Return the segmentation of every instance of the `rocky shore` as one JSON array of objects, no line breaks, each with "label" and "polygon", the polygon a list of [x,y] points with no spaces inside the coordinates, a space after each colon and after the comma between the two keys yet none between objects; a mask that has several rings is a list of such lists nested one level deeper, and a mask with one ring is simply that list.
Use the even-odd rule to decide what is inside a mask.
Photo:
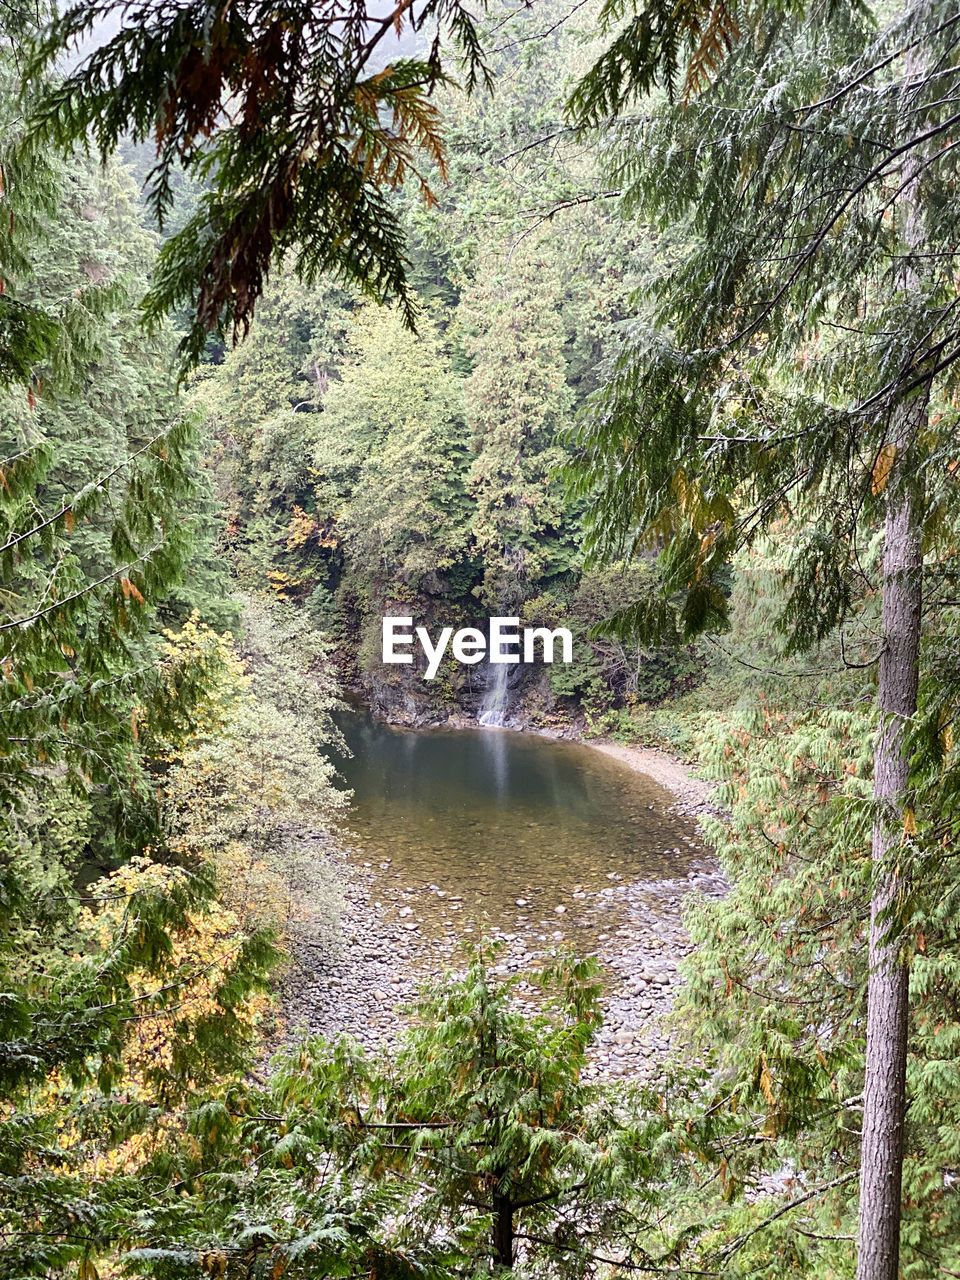
[{"label": "rocky shore", "polygon": [[[728,889],[721,875],[700,858],[684,879],[630,881],[610,872],[608,886],[592,893],[572,884],[566,902],[549,920],[539,919],[535,902],[518,901],[529,922],[512,932],[490,929],[489,936],[503,942],[499,965],[504,973],[533,969],[560,944],[576,944],[581,931],[592,939],[605,974],[604,1023],[592,1053],[591,1072],[600,1077],[650,1078],[669,1046],[663,1022],[681,981],[679,965],[692,948],[682,925],[683,906],[691,893],[719,897]],[[371,1050],[389,1047],[404,1022],[399,1007],[411,1002],[421,981],[459,964],[459,937],[437,926],[434,896],[455,909],[458,897],[436,886],[394,888],[378,879],[376,867],[355,851],[343,862],[344,902],[338,937],[302,935],[295,943],[293,961],[283,989],[284,1016],[290,1037],[317,1032],[333,1037],[346,1032]],[[599,742],[590,744],[653,776],[677,797],[677,809],[690,816],[711,808],[707,784],[690,777],[680,762],[649,750]]]},{"label": "rocky shore", "polygon": [[620,743],[606,738],[580,739],[586,745],[618,760],[634,771],[648,776],[672,793],[676,800],[676,811],[690,817],[698,817],[703,814],[721,812],[711,798],[712,784],[692,774],[689,764],[658,749]]}]

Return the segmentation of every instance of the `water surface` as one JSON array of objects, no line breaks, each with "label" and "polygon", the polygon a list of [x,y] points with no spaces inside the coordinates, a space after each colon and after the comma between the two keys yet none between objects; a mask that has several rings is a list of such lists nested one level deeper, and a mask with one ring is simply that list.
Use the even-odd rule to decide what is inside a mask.
[{"label": "water surface", "polygon": [[674,797],[651,779],[584,745],[501,729],[413,730],[388,726],[360,712],[343,716],[341,726],[353,756],[337,763],[355,795],[351,820],[360,859],[369,862],[375,875],[374,895],[429,935],[475,935],[478,927],[556,940],[559,935],[589,944],[614,922],[600,911],[619,883],[685,876],[699,851],[692,822],[669,812]]}]

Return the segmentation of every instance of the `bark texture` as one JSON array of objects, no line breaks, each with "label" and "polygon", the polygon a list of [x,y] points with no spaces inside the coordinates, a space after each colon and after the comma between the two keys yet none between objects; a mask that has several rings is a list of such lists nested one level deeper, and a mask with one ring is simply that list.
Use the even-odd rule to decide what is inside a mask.
[{"label": "bark texture", "polygon": [[493,1194],[493,1208],[492,1243],[495,1262],[502,1269],[512,1269],[514,1261],[514,1237],[513,1224],[514,1206],[510,1198],[499,1194]]},{"label": "bark texture", "polygon": [[903,812],[908,780],[908,762],[904,754],[904,728],[917,709],[922,590],[921,494],[916,469],[916,441],[927,412],[926,396],[920,395],[898,409],[890,443],[895,452],[887,483],[882,592],[883,649],[880,657],[878,699],[880,723],[874,755],[874,795],[879,807],[871,845],[875,876],[870,925],[867,1035],[859,1213],[858,1280],[898,1280],[908,1024],[909,969],[903,958],[900,905],[907,886],[907,869],[899,865],[896,852],[903,830]]},{"label": "bark texture", "polygon": [[[883,643],[879,664],[878,710],[880,720],[874,754],[874,795],[877,805],[872,841],[873,883],[870,930],[867,1026],[858,1236],[857,1280],[898,1280],[899,1265],[909,1009],[909,966],[904,953],[901,906],[908,887],[909,868],[896,853],[903,836],[909,765],[903,749],[906,725],[917,711],[922,599],[923,468],[918,443],[927,423],[930,383],[898,405],[892,416],[886,447],[890,464],[886,482],[881,624]],[[901,208],[905,213],[900,285],[907,299],[919,289],[917,262],[911,252],[921,250],[925,238],[917,192],[923,157],[910,152],[903,176]],[[907,79],[923,70],[927,56],[923,48],[913,48],[906,56]]]}]

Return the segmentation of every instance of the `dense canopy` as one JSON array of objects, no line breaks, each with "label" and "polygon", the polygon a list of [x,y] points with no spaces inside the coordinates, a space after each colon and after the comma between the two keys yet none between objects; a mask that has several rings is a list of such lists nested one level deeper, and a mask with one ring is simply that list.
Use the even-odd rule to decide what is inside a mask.
[{"label": "dense canopy", "polygon": [[[422,1277],[676,1275],[930,1280],[960,1273],[960,975],[956,713],[960,684],[957,458],[960,15],[941,0],[866,4],[721,0],[387,0],[80,1],[52,13],[3,8],[0,93],[0,1276]],[[470,917],[457,884],[417,883],[416,858],[398,868],[345,786],[343,725],[358,706],[392,724],[462,733],[531,730],[587,740],[675,780],[678,757],[716,787],[699,806],[701,864],[680,887],[685,931],[656,935],[682,982],[640,964],[633,929],[663,924],[671,872],[641,878],[629,825],[608,890],[571,884],[551,921],[519,897],[514,933]],[[570,630],[574,661],[516,664],[383,664],[383,617],[412,617],[432,634],[510,615],[522,627]],[[396,974],[371,996],[384,1016],[358,1043],[334,1033],[367,958],[418,930],[417,897],[434,895],[466,944],[448,972],[435,944],[414,1006],[395,1014]],[[600,915],[625,902],[633,915],[577,935],[588,900]],[[559,942],[602,937],[609,970]],[[530,821],[505,859],[539,839]],[[414,966],[405,947],[381,966]]]}]

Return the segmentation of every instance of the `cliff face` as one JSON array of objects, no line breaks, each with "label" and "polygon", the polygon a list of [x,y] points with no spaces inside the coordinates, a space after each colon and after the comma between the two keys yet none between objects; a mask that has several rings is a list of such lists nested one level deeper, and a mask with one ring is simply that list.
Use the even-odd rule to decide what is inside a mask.
[{"label": "cliff face", "polygon": [[[355,672],[348,685],[375,716],[390,723],[415,727],[477,724],[482,714],[491,669],[486,663],[469,666],[446,662],[434,680],[424,680],[422,665],[387,665],[379,662],[365,670]],[[582,724],[582,711],[571,699],[559,699],[550,688],[549,669],[538,665],[508,667],[507,690],[499,723],[510,728],[551,728],[558,731]]]},{"label": "cliff face", "polygon": [[435,643],[443,626],[474,627],[486,634],[489,620],[468,617],[438,601],[392,599],[384,601],[376,615],[356,610],[344,616],[345,628],[337,647],[337,661],[343,685],[377,717],[393,724],[415,727],[476,724],[484,711],[484,700],[498,676],[506,685],[501,715],[493,721],[512,728],[550,728],[557,731],[582,722],[582,711],[574,698],[559,698],[551,689],[550,668],[541,662],[491,665],[486,660],[473,664],[459,662],[447,651],[433,679],[426,679],[427,658],[419,641],[400,651],[412,654],[412,664],[382,662],[382,617],[414,617],[416,626],[425,626]]},{"label": "cliff face", "polygon": [[[391,598],[381,606],[383,612],[342,611],[337,641],[337,662],[343,686],[382,720],[411,727],[476,724],[576,734],[590,726],[592,733],[643,706],[652,706],[691,689],[703,679],[704,660],[692,647],[629,651],[574,635],[572,664],[564,664],[555,647],[553,664],[543,663],[541,649],[534,649],[538,662],[492,665],[487,658],[472,665],[455,659],[450,639],[431,679],[427,678],[429,661],[420,638],[397,646],[395,653],[412,656],[412,663],[383,662],[383,617],[414,618],[414,627],[426,627],[428,649],[439,646],[442,629],[474,628],[485,635],[489,623],[452,608],[441,611],[438,602]],[[408,635],[409,623],[397,628],[397,636]]]}]

